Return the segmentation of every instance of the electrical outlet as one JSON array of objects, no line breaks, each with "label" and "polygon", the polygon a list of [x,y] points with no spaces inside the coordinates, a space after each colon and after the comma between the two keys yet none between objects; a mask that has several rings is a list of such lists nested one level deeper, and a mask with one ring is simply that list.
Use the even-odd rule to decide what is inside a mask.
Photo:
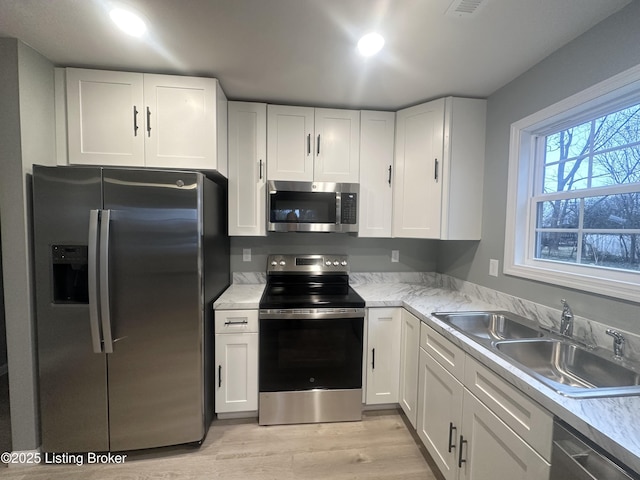
[{"label": "electrical outlet", "polygon": [[489,275],[491,276],[498,277],[499,265],[499,260],[495,259],[490,259],[489,266]]},{"label": "electrical outlet", "polygon": [[244,248],[243,251],[243,262],[251,262],[251,249],[249,248]]},{"label": "electrical outlet", "polygon": [[391,255],[391,262],[397,263],[398,261],[399,263],[399,250],[392,250]]}]

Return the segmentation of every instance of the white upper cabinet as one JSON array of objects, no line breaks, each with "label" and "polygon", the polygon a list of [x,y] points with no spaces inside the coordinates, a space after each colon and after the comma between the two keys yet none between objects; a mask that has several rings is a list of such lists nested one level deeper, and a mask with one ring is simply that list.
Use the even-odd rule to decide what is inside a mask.
[{"label": "white upper cabinet", "polygon": [[357,183],[359,171],[359,111],[328,109],[319,109],[295,106],[269,105],[267,121],[268,130],[267,147],[268,169],[268,180],[295,181],[313,181]]},{"label": "white upper cabinet", "polygon": [[442,190],[441,167],[443,155],[444,99],[439,99],[434,101],[402,110],[397,113],[396,147],[393,212],[393,236],[411,238],[440,238],[441,194]]},{"label": "white upper cabinet", "polygon": [[68,152],[70,164],[144,166],[144,145],[145,139],[144,120],[143,75],[133,73],[75,69],[69,68],[66,72]]},{"label": "white upper cabinet", "polygon": [[448,97],[398,111],[396,119],[396,146],[393,212],[393,237],[445,239],[480,239],[481,231],[482,195],[484,160],[486,100]]},{"label": "white upper cabinet", "polygon": [[238,102],[229,102],[228,146],[229,152],[228,190],[229,200],[229,236],[266,236],[266,230],[266,118],[267,106],[262,103]]},{"label": "white upper cabinet", "polygon": [[359,204],[359,227],[358,236],[365,237],[390,238],[392,227],[392,184],[394,156],[395,112],[371,111],[360,111],[360,168],[359,181],[360,185]]},{"label": "white upper cabinet", "polygon": [[216,79],[67,68],[66,76],[68,163],[76,164],[160,167],[216,170],[227,176],[227,100]]}]

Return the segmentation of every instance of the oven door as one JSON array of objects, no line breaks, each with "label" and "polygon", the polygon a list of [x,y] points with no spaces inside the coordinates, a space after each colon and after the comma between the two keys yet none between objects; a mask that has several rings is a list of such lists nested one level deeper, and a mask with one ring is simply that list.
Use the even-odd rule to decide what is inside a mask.
[{"label": "oven door", "polygon": [[259,338],[260,342],[259,355],[259,391],[265,392],[301,391],[319,389],[334,390],[343,389],[362,389],[363,317],[351,318],[309,318],[309,316],[292,314],[287,316],[292,318],[261,318]]}]

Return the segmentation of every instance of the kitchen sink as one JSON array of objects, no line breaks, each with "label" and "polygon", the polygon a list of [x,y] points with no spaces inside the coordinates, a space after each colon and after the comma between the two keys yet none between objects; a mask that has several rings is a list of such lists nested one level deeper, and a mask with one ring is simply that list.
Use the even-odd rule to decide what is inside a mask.
[{"label": "kitchen sink", "polygon": [[626,362],[607,357],[607,353],[590,349],[566,340],[554,338],[543,338],[524,340],[495,342],[493,347],[504,356],[522,366],[525,371],[562,394],[572,397],[590,397],[636,395],[640,394],[640,371]]},{"label": "kitchen sink", "polygon": [[543,336],[543,334],[534,322],[509,312],[498,311],[494,312],[438,312],[432,313],[435,317],[451,325],[462,333],[475,338],[493,341],[520,339],[538,338]]}]

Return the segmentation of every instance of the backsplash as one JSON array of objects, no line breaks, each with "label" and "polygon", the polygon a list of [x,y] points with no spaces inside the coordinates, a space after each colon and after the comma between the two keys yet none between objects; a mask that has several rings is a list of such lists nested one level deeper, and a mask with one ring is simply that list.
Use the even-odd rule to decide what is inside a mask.
[{"label": "backsplash", "polygon": [[[418,284],[456,291],[494,306],[498,309],[510,311],[523,317],[535,320],[543,327],[558,332],[560,327],[561,308],[560,297],[557,300],[559,308],[553,308],[516,297],[447,275],[431,272],[352,272],[349,276],[351,285],[358,285],[374,283],[401,283]],[[613,339],[605,333],[609,326],[599,322],[575,315],[574,320],[573,339],[590,347],[601,347],[610,352],[613,348]],[[640,335],[617,329],[625,336],[624,357],[640,363]],[[262,272],[233,272],[233,284],[255,284],[266,283],[266,274]]]}]

